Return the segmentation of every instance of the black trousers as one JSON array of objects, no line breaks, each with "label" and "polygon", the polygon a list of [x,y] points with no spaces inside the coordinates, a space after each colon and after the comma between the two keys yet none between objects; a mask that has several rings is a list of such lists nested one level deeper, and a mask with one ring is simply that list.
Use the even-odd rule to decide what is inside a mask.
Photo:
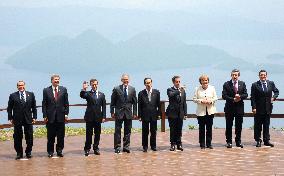
[{"label": "black trousers", "polygon": [[22,154],[23,154],[22,140],[23,138],[23,128],[24,126],[24,131],[26,143],[27,146],[26,147],[25,153],[30,153],[32,151],[33,141],[33,125],[31,124],[22,123],[24,124],[15,125],[14,128],[14,132],[13,136],[14,140],[14,148],[17,153]]},{"label": "black trousers", "polygon": [[255,114],[254,119],[254,137],[255,141],[261,141],[261,136],[262,128],[263,126],[263,140],[264,142],[268,142],[270,139],[269,127],[270,125],[270,115],[268,114]]},{"label": "black trousers", "polygon": [[116,119],[115,121],[115,125],[114,142],[114,149],[120,149],[121,147],[121,133],[122,123],[124,123],[124,131],[123,144],[123,148],[129,150],[130,142],[131,131],[132,125],[132,119],[126,119],[125,117],[122,119]]},{"label": "black trousers", "polygon": [[156,148],[156,144],[157,128],[157,120],[152,120],[154,121],[142,121],[142,144],[143,148],[148,148],[148,142],[149,128],[149,124],[150,126],[150,144],[151,148]]},{"label": "black trousers", "polygon": [[86,122],[86,138],[84,150],[90,150],[91,148],[92,140],[93,132],[94,134],[94,139],[93,150],[97,150],[99,145],[100,140],[101,128],[101,122],[98,122],[94,121],[92,122]]},{"label": "black trousers", "polygon": [[55,122],[53,123],[47,123],[46,128],[47,126],[47,152],[50,153],[54,153],[54,149],[55,137],[57,137],[56,152],[62,152],[62,151],[64,147],[65,128],[65,123],[63,122]]},{"label": "black trousers", "polygon": [[[214,115],[213,114],[211,115],[199,116],[197,117],[199,126],[199,140],[200,146],[205,146],[205,139],[206,141],[206,146],[210,146],[211,145],[212,137],[212,131],[213,121]],[[205,127],[206,129],[206,140],[205,137]]]},{"label": "black trousers", "polygon": [[235,120],[235,142],[239,144],[241,143],[241,136],[243,120],[243,115],[235,114],[227,114],[226,112],[225,116],[226,120],[226,129],[225,133],[226,137],[226,142],[228,143],[232,143],[232,129],[234,118]]},{"label": "black trousers", "polygon": [[168,120],[170,128],[170,141],[171,145],[181,145],[182,143],[181,139],[182,135],[183,119],[184,118],[169,118]]}]

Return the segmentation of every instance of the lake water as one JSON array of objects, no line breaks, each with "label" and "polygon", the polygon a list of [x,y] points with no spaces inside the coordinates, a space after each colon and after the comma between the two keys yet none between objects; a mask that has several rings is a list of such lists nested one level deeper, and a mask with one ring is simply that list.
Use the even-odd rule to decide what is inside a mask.
[{"label": "lake water", "polygon": [[[210,65],[209,67],[182,69],[156,70],[144,72],[129,72],[131,85],[135,87],[137,92],[144,89],[143,80],[144,78],[149,76],[153,78],[153,87],[160,90],[162,100],[167,100],[166,89],[172,85],[171,78],[174,75],[180,75],[182,78],[182,84],[186,85],[187,89],[187,99],[191,99],[193,96],[193,91],[195,87],[199,85],[198,78],[203,73],[208,74],[210,78],[210,84],[215,86],[218,97],[221,97],[222,87],[224,82],[230,79],[230,71],[217,70],[212,68]],[[40,105],[42,100],[42,91],[44,87],[50,86],[50,75],[53,73],[43,73],[19,69],[15,69],[4,63],[6,56],[12,53],[15,48],[1,48],[0,49],[0,72],[1,70],[0,81],[1,88],[0,95],[0,108],[6,108],[9,94],[16,91],[16,82],[19,80],[26,80],[26,89],[35,93],[37,104]],[[61,85],[67,87],[69,95],[70,104],[85,103],[85,101],[79,97],[79,93],[82,87],[82,82],[91,78],[94,77],[99,80],[100,90],[106,94],[107,103],[110,99],[112,88],[120,83],[120,77],[122,73],[113,73],[106,68],[106,73],[97,73],[94,69],[94,74],[84,75],[79,73],[65,74],[61,74]],[[222,47],[236,56],[240,57],[249,53],[248,49],[241,50],[241,47],[245,48],[245,46],[239,46],[241,51],[237,56],[237,49],[226,47],[229,43],[225,41],[219,43],[215,41],[199,41],[199,43],[195,41],[195,44],[219,45],[219,48]],[[252,83],[258,80],[258,73],[249,71],[241,71],[241,80],[245,81],[248,89],[248,93],[250,93],[250,87]],[[282,96],[282,87],[284,87],[283,74],[268,74],[269,80],[273,80],[280,91],[280,99]],[[82,118],[84,114],[85,108],[83,107],[72,107],[70,110],[70,118]],[[255,52],[250,56],[262,55],[258,59],[265,62],[265,55],[269,53],[269,52],[263,49],[265,44],[258,46],[256,44],[256,48],[262,49],[261,54],[255,53],[256,49],[252,50]],[[271,126],[278,128],[284,127],[284,119],[271,119]],[[284,103],[282,102],[274,102],[274,113],[284,113],[283,107]],[[215,118],[213,126],[225,128],[225,123],[224,118]],[[7,123],[7,113],[2,111],[0,114],[0,123]],[[253,124],[253,118],[245,118],[244,123],[244,127],[251,127]],[[194,113],[196,106],[193,102],[188,102],[188,113]],[[185,122],[184,126],[185,128],[189,125],[197,125],[197,119],[190,119]],[[284,51],[283,45],[271,48],[270,53]],[[219,101],[217,104],[217,110],[223,113],[224,101]],[[250,102],[246,100],[245,105],[245,112],[251,112]],[[109,122],[102,125],[106,127],[114,126],[114,122]],[[141,127],[140,122],[134,120],[133,125],[135,127]],[[39,119],[42,119],[41,109],[38,109],[38,115]],[[252,62],[257,63],[257,58]],[[253,43],[247,44],[252,47]],[[277,43],[282,45],[283,41]],[[108,108],[107,115],[110,116]]]}]

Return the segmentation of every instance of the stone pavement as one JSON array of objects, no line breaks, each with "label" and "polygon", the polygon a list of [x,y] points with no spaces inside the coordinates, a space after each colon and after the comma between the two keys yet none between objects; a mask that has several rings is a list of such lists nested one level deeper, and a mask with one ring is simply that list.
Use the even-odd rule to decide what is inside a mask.
[{"label": "stone pavement", "polygon": [[88,157],[84,156],[83,148],[85,139],[81,136],[65,137],[64,158],[51,159],[47,157],[46,148],[46,138],[35,139],[32,159],[24,161],[14,160],[15,154],[12,141],[0,142],[0,176],[13,175],[42,175],[58,175],[62,176],[79,175],[148,175],[152,176],[165,175],[262,175],[284,175],[284,133],[280,131],[271,130],[271,141],[275,144],[275,148],[266,147],[256,148],[253,139],[253,130],[247,129],[243,129],[243,139],[244,149],[234,147],[230,149],[225,148],[225,142],[224,129],[213,129],[213,145],[214,149],[209,149],[203,150],[199,148],[198,139],[198,130],[183,131],[183,142],[184,152],[169,152],[169,132],[163,133],[159,132],[157,138],[158,152],[153,152],[143,153],[141,145],[141,133],[133,133],[131,137],[131,154],[124,153],[120,155],[114,154],[113,145],[113,135],[102,135],[100,148],[102,153],[99,157],[92,154]]}]

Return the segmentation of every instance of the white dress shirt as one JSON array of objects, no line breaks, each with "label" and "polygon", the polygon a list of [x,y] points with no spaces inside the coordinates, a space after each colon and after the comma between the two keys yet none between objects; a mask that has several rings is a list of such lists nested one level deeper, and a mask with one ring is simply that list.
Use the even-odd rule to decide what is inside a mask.
[{"label": "white dress shirt", "polygon": [[152,87],[149,92],[147,89],[146,89],[149,101],[151,101]]}]

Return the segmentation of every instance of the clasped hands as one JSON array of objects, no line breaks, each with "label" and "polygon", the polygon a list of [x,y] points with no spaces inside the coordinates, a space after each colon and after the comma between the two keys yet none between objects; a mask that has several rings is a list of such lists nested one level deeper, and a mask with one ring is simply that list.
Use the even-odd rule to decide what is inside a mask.
[{"label": "clasped hands", "polygon": [[209,105],[213,103],[212,101],[207,99],[205,99],[201,100],[202,105],[203,104],[205,104]]},{"label": "clasped hands", "polygon": [[234,101],[234,102],[238,102],[242,99],[241,98],[239,94],[235,94]]}]

